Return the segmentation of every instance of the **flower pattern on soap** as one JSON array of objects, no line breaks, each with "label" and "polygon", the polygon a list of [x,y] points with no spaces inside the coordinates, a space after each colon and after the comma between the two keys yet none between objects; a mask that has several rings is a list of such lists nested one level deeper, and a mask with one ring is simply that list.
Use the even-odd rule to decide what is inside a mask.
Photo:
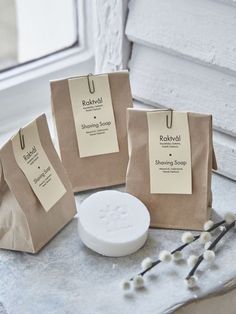
[{"label": "flower pattern on soap", "polygon": [[127,209],[123,206],[115,206],[108,204],[107,204],[105,208],[101,208],[99,211],[100,214],[99,217],[108,232],[115,232],[123,229],[127,229],[132,227],[128,220],[128,213]]}]

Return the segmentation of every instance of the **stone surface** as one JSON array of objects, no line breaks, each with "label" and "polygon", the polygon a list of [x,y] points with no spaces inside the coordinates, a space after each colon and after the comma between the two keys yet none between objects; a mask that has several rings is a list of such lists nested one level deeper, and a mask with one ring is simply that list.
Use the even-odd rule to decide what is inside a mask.
[{"label": "stone surface", "polygon": [[[150,230],[148,240],[145,246],[136,253],[126,257],[118,258],[109,258],[98,255],[85,247],[79,239],[77,228],[77,217],[72,222],[68,225],[41,251],[36,255],[0,250],[0,275],[1,279],[0,292],[0,313],[9,314],[36,314],[40,313],[61,314],[69,313],[89,314],[146,313],[170,313],[186,302],[200,298],[211,292],[224,291],[226,283],[236,277],[235,263],[236,253],[235,230],[228,235],[226,244],[217,254],[216,263],[210,267],[203,263],[198,271],[200,289],[192,291],[186,289],[183,280],[189,270],[186,263],[161,265],[152,271],[151,276],[147,276],[147,289],[124,295],[119,288],[120,281],[124,278],[128,278],[140,271],[140,263],[145,256],[156,257],[161,249],[172,249],[180,244],[181,231],[153,229]],[[218,220],[220,215],[229,210],[235,210],[236,198],[236,186],[234,182],[214,174],[213,180],[214,206],[216,210],[213,217]],[[76,194],[76,200],[78,209],[82,200],[93,192]],[[199,246],[196,242],[191,249],[187,249],[183,255],[187,256],[192,252],[199,252]],[[118,188],[123,191],[123,186]]]}]

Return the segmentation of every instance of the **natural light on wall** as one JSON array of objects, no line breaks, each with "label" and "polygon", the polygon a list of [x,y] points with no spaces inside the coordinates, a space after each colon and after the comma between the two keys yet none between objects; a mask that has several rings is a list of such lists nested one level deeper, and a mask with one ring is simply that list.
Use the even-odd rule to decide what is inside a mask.
[{"label": "natural light on wall", "polygon": [[0,39],[1,43],[0,56],[0,71],[10,68],[29,61],[37,59],[73,46],[78,45],[78,26],[76,5],[76,1],[72,0],[0,0]]}]

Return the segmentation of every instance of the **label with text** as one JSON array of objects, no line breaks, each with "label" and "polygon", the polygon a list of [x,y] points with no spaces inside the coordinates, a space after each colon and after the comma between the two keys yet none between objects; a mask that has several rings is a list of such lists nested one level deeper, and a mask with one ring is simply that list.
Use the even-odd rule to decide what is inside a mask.
[{"label": "label with text", "polygon": [[36,121],[34,121],[22,129],[21,133],[16,134],[12,139],[12,143],[14,155],[17,163],[27,179],[33,191],[37,197],[43,207],[45,211],[49,211],[55,204],[66,192],[65,188],[59,177],[48,158],[42,146],[39,136]]},{"label": "label with text", "polygon": [[[113,109],[108,74],[102,75],[93,75],[74,78],[68,80],[72,108],[75,124],[78,145],[80,157],[85,157],[119,152],[116,127]],[[89,92],[92,87],[93,93]]]},{"label": "label with text", "polygon": [[149,134],[149,155],[150,177],[150,193],[171,194],[192,194],[192,179],[191,152],[189,128],[188,117],[187,113],[183,112],[177,112],[173,111],[172,121],[172,125],[170,128],[171,115],[171,111],[149,111],[147,115]]}]

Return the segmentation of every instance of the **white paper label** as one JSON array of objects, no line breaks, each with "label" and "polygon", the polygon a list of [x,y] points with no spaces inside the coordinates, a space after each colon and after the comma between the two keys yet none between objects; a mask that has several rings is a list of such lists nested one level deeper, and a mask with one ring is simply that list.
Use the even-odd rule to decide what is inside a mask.
[{"label": "white paper label", "polygon": [[[75,125],[80,157],[85,157],[111,153],[119,152],[116,128],[111,96],[108,75],[104,74],[105,75],[92,75],[88,77],[86,76],[74,78],[68,80],[71,101]],[[94,85],[94,93],[90,93],[89,84],[93,88],[92,81]]]},{"label": "white paper label", "polygon": [[167,123],[170,122],[171,111],[154,111],[147,113],[149,136],[149,154],[150,176],[150,193],[171,194],[192,194],[192,180],[191,153],[188,116],[186,112],[177,112],[173,111],[172,127],[167,129]]},{"label": "white paper label", "polygon": [[[36,121],[33,121],[22,130],[21,136],[18,132],[12,139],[13,150],[15,157],[17,163],[20,168],[26,177],[32,189],[43,207],[45,211],[49,211],[52,207],[66,192],[66,190],[64,186],[56,172],[48,158],[41,144],[38,132]],[[21,145],[20,137],[22,139],[22,143],[25,145]]]}]

